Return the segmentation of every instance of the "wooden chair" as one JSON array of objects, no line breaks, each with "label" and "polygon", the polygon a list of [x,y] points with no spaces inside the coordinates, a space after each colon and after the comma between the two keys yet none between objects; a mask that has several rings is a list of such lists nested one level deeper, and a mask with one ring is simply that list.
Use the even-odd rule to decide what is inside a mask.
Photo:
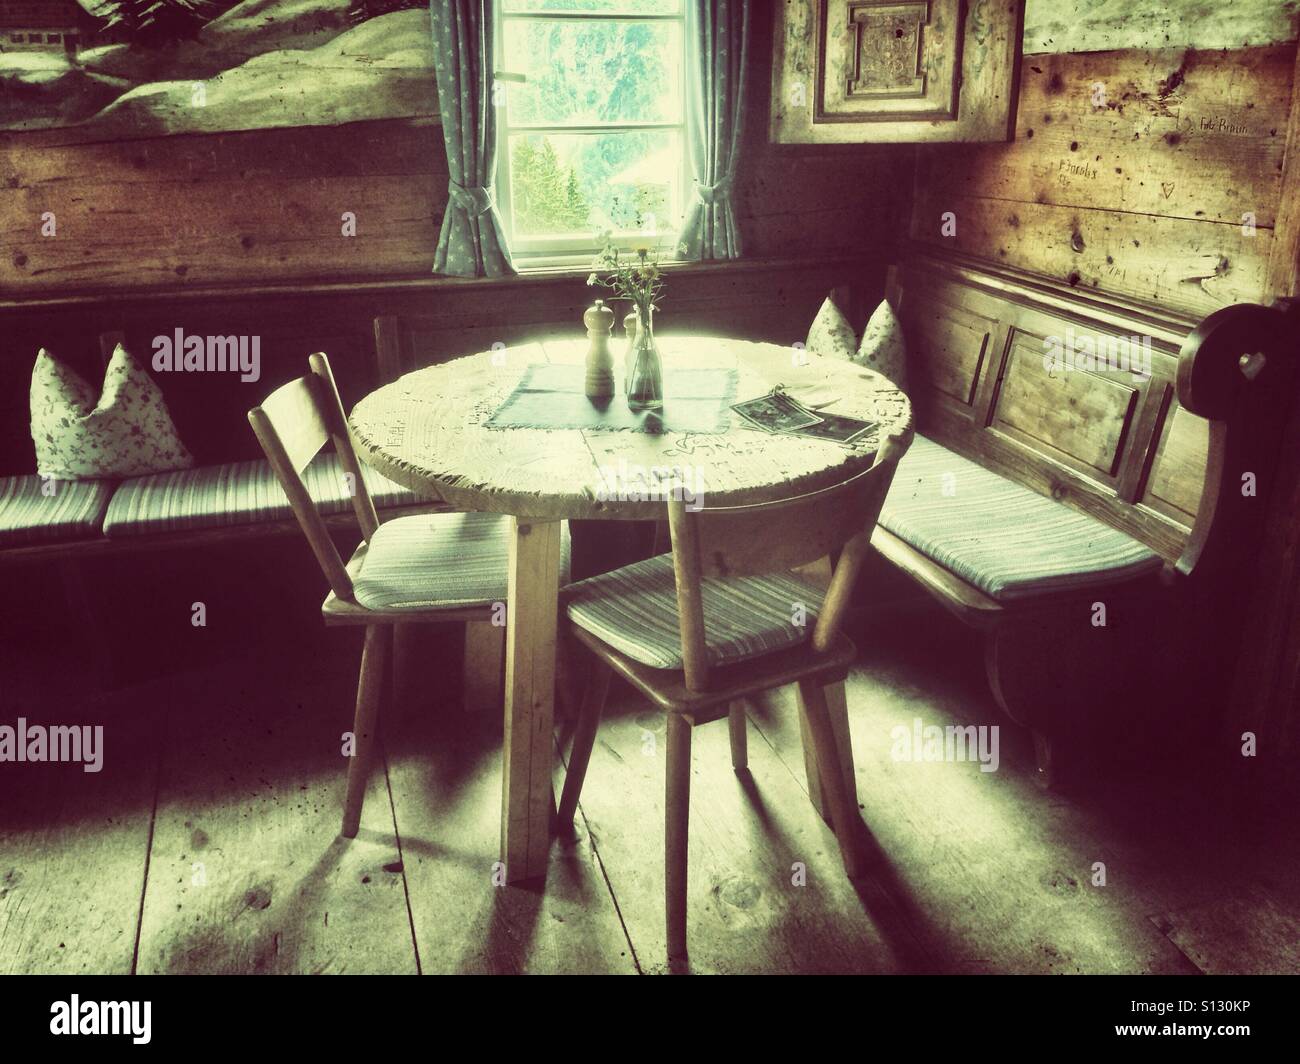
[{"label": "wooden chair", "polygon": [[[882,504],[907,440],[887,439],[874,466],[837,486],[773,503],[691,511],[680,500],[667,503],[672,552],[566,588],[567,614],[573,633],[596,657],[579,715],[557,819],[562,826],[572,822],[613,671],[668,712],[665,855],[667,941],[670,958],[686,956],[686,884],[691,728],[728,717],[733,765],[738,771],[746,767],[743,697],[797,682],[845,869],[854,877],[863,871],[861,823],[845,782],[823,688],[845,678],[856,651],[839,629]],[[837,554],[830,585],[823,586],[790,571]],[[810,638],[801,622],[803,611],[814,625]]]},{"label": "wooden chair", "polygon": [[[325,624],[366,626],[354,724],[355,748],[348,772],[342,834],[350,838],[357,834],[373,748],[384,676],[392,652],[395,627],[413,624],[465,621],[467,687],[476,671],[498,678],[503,664],[505,627],[493,623],[494,604],[506,602],[507,552],[504,518],[497,514],[437,513],[398,517],[380,524],[355,452],[335,382],[325,354],[312,354],[309,374],[280,387],[247,415],[331,589],[321,608]],[[345,565],[305,484],[302,471],[331,440],[348,483],[363,541]]]}]

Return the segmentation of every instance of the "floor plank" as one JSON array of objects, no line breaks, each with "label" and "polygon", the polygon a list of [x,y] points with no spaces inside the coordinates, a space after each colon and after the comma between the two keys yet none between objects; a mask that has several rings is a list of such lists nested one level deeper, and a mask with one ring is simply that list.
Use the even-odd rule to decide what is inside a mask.
[{"label": "floor plank", "polygon": [[[0,647],[0,722],[105,723],[105,771],[87,775],[79,767],[0,764],[0,972],[131,972],[159,972],[664,972],[663,793],[664,717],[617,684],[591,763],[575,837],[551,844],[546,885],[495,886],[500,803],[501,715],[459,710],[459,638],[435,632],[419,662],[421,702],[384,715],[384,760],[371,782],[360,837],[348,844],[338,838],[344,775],[338,736],[349,727],[359,658],[358,634],[268,626],[264,652],[248,652],[249,637],[230,640],[231,653],[155,656],[173,671],[97,697],[41,638]],[[844,877],[835,840],[808,802],[793,691],[758,701],[748,712],[749,776],[732,772],[724,723],[694,732],[689,913],[692,972],[1296,972],[1300,913],[1300,826],[1282,803],[1247,829],[1226,830],[1207,774],[1119,734],[1108,753],[1115,761],[1076,791],[1045,795],[1032,784],[1032,751],[1025,733],[1001,717],[984,686],[978,641],[926,604],[854,626],[860,653],[847,687],[861,810],[873,841],[871,873],[855,884]],[[968,763],[894,761],[891,728],[923,723],[998,725],[1000,769],[989,774]],[[1105,864],[1106,885],[1093,884],[1094,863]]]},{"label": "floor plank", "polygon": [[[1043,794],[1032,781],[1032,758],[1025,733],[1004,718],[980,684],[977,649],[957,639],[949,645],[944,617],[920,618],[916,627],[879,626],[859,641],[865,649],[848,682],[849,715],[857,764],[859,805],[876,842],[876,868],[870,880],[923,944],[924,956],[940,959],[940,970],[956,972],[1186,972],[1192,970],[1185,957],[1146,920],[1149,902],[1124,887],[1124,864],[1108,863],[1106,886],[1094,886],[1094,864],[1107,856],[1097,819],[1069,796]],[[911,730],[917,717],[926,725],[982,725],[999,727],[999,768],[985,773],[974,763],[893,760],[895,727]],[[801,772],[802,756],[791,696],[767,698],[753,713],[757,726],[792,771]]]},{"label": "floor plank", "polygon": [[1229,898],[1153,918],[1153,922],[1203,973],[1214,975],[1252,974],[1300,975],[1300,911],[1280,902],[1263,889],[1253,888]]},{"label": "floor plank", "polygon": [[329,663],[261,661],[227,673],[223,682],[197,685],[172,703],[175,719],[164,757],[149,878],[141,930],[138,970],[143,973],[413,973],[417,967],[406,902],[404,880],[382,759],[372,774],[357,839],[339,837],[345,772],[340,736],[349,729],[359,647]]},{"label": "floor plank", "polygon": [[409,884],[412,917],[423,969],[427,973],[636,973],[635,961],[598,862],[585,839],[557,840],[551,846],[545,883],[504,886],[498,873],[501,802],[501,714],[465,713],[452,690],[443,702],[407,716],[399,734],[386,733],[393,798]]},{"label": "floor plank", "polygon": [[[688,892],[688,937],[691,972],[732,973],[893,972],[910,966],[906,958],[917,948],[906,932],[874,921],[844,873],[835,838],[814,810],[800,784],[766,744],[750,732],[748,778],[735,774],[730,766],[728,726],[722,721],[694,729],[693,744]],[[580,801],[581,816],[602,860],[642,968],[648,972],[667,972],[663,858],[665,718],[621,688],[622,698],[613,701],[599,734]]]},{"label": "floor plank", "polygon": [[31,700],[0,696],[0,723],[15,727],[21,715],[31,724],[103,725],[103,759],[101,771],[87,774],[79,764],[0,764],[0,974],[129,974],[132,968],[141,895],[144,887],[159,740],[158,721],[147,708],[148,697],[160,694],[157,686],[143,690],[147,705],[118,697],[61,697],[41,705]]}]

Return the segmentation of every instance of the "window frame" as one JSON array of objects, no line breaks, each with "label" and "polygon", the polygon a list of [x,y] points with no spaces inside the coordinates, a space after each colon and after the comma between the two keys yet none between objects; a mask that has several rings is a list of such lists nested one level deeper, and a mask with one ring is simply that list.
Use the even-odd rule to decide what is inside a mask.
[{"label": "window frame", "polygon": [[[588,265],[601,249],[594,231],[580,235],[521,236],[516,233],[511,198],[511,168],[510,135],[524,132],[567,135],[595,135],[608,132],[664,130],[677,133],[681,147],[677,179],[678,209],[670,227],[651,232],[615,233],[609,243],[625,252],[648,244],[659,249],[660,262],[679,261],[678,245],[693,183],[689,157],[689,133],[687,19],[687,0],[679,0],[676,13],[638,13],[623,11],[546,11],[506,12],[504,1],[494,4],[493,83],[503,83],[505,102],[497,108],[495,141],[497,153],[494,181],[498,210],[513,260],[522,269]],[[510,71],[505,49],[505,21],[539,22],[649,22],[676,23],[680,28],[680,50],[678,95],[682,105],[679,120],[670,122],[631,122],[581,125],[546,123],[509,124],[510,85],[522,82],[523,76]]]}]

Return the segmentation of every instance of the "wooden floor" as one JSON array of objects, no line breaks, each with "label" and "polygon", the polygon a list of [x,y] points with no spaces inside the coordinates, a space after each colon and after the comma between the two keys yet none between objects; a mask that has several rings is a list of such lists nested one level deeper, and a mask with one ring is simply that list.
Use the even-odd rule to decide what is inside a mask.
[{"label": "wooden floor", "polygon": [[[593,754],[575,838],[556,842],[545,887],[497,887],[500,719],[456,709],[454,636],[428,664],[427,697],[386,721],[384,765],[374,774],[358,839],[337,837],[343,782],[340,734],[348,728],[359,650],[354,633],[322,632],[291,649],[268,644],[252,655],[201,665],[92,697],[77,670],[40,648],[6,648],[0,722],[105,723],[105,768],[95,775],[74,766],[0,765],[0,973],[664,972],[662,849],[664,720],[621,689]],[[1046,796],[1034,787],[1025,735],[1000,717],[983,687],[977,646],[942,616],[922,608],[862,625],[849,695],[861,807],[875,842],[874,874],[856,885],[843,877],[834,840],[808,804],[792,696],[751,707],[749,777],[732,773],[724,723],[696,730],[690,844],[690,968],[697,972],[1300,972],[1300,829],[1293,814],[1248,840],[1213,830],[1205,778],[1164,778],[1158,757],[1132,757],[1082,795]],[[890,729],[919,717],[927,724],[1000,724],[1002,768],[985,774],[975,764],[894,762]],[[1093,885],[1098,862],[1105,866],[1105,886]]]}]

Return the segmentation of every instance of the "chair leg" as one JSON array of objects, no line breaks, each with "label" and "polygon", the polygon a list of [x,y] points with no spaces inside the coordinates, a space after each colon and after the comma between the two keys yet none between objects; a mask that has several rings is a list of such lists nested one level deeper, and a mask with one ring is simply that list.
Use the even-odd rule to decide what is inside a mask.
[{"label": "chair leg", "polygon": [[485,711],[501,713],[504,703],[504,670],[507,627],[494,625],[489,621],[468,621],[465,626],[465,646],[463,668],[463,707],[466,712]]},{"label": "chair leg", "polygon": [[730,702],[728,715],[731,757],[733,768],[737,773],[747,769],[747,734],[746,727],[747,721],[744,702],[740,700]]},{"label": "chair leg", "polygon": [[580,659],[581,652],[575,640],[567,630],[567,625],[562,622],[557,633],[556,650],[556,704],[559,716],[566,722],[575,722],[582,711],[578,694],[580,670],[575,663]]},{"label": "chair leg", "polygon": [[666,926],[669,960],[686,958],[687,953],[687,874],[691,749],[691,724],[679,714],[669,712],[667,728],[665,859]]},{"label": "chair leg", "polygon": [[572,825],[611,680],[612,670],[605,662],[593,659],[594,669],[590,674],[578,717],[556,821],[557,832]]},{"label": "chair leg", "polygon": [[839,770],[839,755],[823,688],[813,681],[805,680],[799,683],[807,727],[812,739],[819,767],[819,776],[824,786],[832,818],[832,826],[838,839],[845,868],[850,879],[861,875],[866,868],[860,831],[861,824],[856,805],[851,799],[842,774]]},{"label": "chair leg", "polygon": [[389,657],[391,703],[384,710],[387,722],[404,721],[418,702],[427,701],[424,675],[420,666],[428,660],[429,640],[432,630],[429,625],[397,624],[393,626],[391,650]]},{"label": "chair leg", "polygon": [[358,686],[354,726],[354,751],[348,769],[342,836],[353,839],[358,832],[361,814],[375,743],[380,706],[393,630],[389,625],[370,625],[366,629]]}]

